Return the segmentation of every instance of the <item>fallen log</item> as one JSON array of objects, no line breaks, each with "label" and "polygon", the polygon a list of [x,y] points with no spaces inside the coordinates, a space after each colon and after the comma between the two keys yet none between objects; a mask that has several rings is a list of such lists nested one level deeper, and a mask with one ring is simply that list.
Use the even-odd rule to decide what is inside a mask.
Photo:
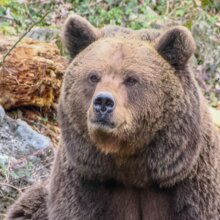
[{"label": "fallen log", "polygon": [[[68,60],[60,55],[59,50],[55,43],[49,43],[37,41],[29,38],[24,38],[12,51],[0,68],[0,103],[5,109],[9,109],[17,107],[26,106],[49,107],[56,103],[59,95],[63,74],[68,64]],[[0,60],[4,55],[12,46],[17,39],[16,37],[0,36]]]}]

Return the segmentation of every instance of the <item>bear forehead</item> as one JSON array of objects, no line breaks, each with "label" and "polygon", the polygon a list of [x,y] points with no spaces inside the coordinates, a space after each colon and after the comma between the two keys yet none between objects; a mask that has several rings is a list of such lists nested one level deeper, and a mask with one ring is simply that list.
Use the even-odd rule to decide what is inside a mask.
[{"label": "bear forehead", "polygon": [[119,55],[120,54],[121,54],[121,58],[126,58],[133,57],[136,55],[143,56],[145,52],[146,53],[150,53],[148,52],[155,53],[155,51],[156,51],[150,43],[150,42],[123,38],[104,38],[98,40],[92,44],[90,50],[93,52],[97,52],[93,55],[100,56],[98,55],[103,56],[103,55],[107,56],[111,56],[115,54]]},{"label": "bear forehead", "polygon": [[151,67],[155,67],[155,63],[159,68],[158,62],[163,63],[165,62],[157,52],[156,50],[150,42],[138,40],[131,39],[117,38],[105,38],[97,41],[92,44],[81,53],[82,57],[80,55],[79,57],[84,59],[84,63],[88,68],[97,67],[102,67],[106,70],[107,66],[112,66],[118,69],[123,68],[135,67],[135,66],[141,70],[140,66]]}]

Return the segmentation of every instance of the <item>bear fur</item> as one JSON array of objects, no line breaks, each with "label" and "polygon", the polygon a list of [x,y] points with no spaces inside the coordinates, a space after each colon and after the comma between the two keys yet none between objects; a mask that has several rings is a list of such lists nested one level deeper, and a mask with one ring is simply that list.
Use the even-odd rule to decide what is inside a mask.
[{"label": "bear fur", "polygon": [[[49,184],[47,189],[43,186],[30,188],[11,208],[6,219],[15,220],[31,219],[68,220],[220,220],[220,140],[216,130],[210,118],[206,102],[188,66],[188,61],[195,49],[195,44],[190,32],[185,27],[173,27],[161,33],[149,30],[133,31],[129,29],[112,26],[97,29],[84,19],[74,14],[67,20],[64,30],[64,42],[70,53],[72,60],[65,74],[59,104],[58,116],[62,133],[59,147],[55,160]],[[110,92],[116,100],[114,110],[109,116],[107,125],[93,122],[97,115],[94,111],[93,105],[95,97],[102,91]]]}]

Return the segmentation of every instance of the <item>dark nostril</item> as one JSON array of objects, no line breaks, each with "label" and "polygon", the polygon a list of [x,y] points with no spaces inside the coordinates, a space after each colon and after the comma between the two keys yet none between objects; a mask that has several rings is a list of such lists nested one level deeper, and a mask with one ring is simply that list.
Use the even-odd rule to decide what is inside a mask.
[{"label": "dark nostril", "polygon": [[107,107],[113,107],[114,105],[114,101],[111,99],[107,99],[105,103]]},{"label": "dark nostril", "polygon": [[100,92],[95,98],[93,104],[94,110],[99,113],[103,114],[107,113],[111,113],[114,109],[115,104],[113,95],[111,93],[107,92]]},{"label": "dark nostril", "polygon": [[101,106],[102,105],[102,101],[101,97],[98,97],[95,101],[95,105],[100,105]]}]

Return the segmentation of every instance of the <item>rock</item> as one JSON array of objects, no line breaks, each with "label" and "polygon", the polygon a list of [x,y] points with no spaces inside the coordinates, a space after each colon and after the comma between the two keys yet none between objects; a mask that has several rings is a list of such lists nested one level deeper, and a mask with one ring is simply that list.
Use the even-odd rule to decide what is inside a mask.
[{"label": "rock", "polygon": [[19,119],[17,121],[18,126],[15,132],[15,136],[16,136],[20,138],[24,141],[24,143],[33,148],[37,150],[39,150],[43,148],[51,145],[51,142],[49,138],[37,133],[37,132],[32,129],[27,123]]},{"label": "rock", "polygon": [[5,112],[2,106],[0,104],[0,123],[2,123],[4,119],[5,116]]},{"label": "rock", "polygon": [[9,160],[9,156],[5,155],[0,155],[0,167],[6,166],[7,165]]},{"label": "rock", "polygon": [[60,34],[58,30],[54,29],[46,28],[36,27],[32,29],[26,36],[35,40],[37,40],[47,42],[49,43],[55,40],[60,38]]},{"label": "rock", "polygon": [[50,172],[50,166],[53,159],[53,147],[50,139],[39,133],[35,131],[25,122],[19,119],[15,120],[11,118],[5,113],[4,109],[0,105],[0,175],[0,213],[4,213],[8,207],[18,195],[20,189],[32,184],[42,179],[47,178]]}]

